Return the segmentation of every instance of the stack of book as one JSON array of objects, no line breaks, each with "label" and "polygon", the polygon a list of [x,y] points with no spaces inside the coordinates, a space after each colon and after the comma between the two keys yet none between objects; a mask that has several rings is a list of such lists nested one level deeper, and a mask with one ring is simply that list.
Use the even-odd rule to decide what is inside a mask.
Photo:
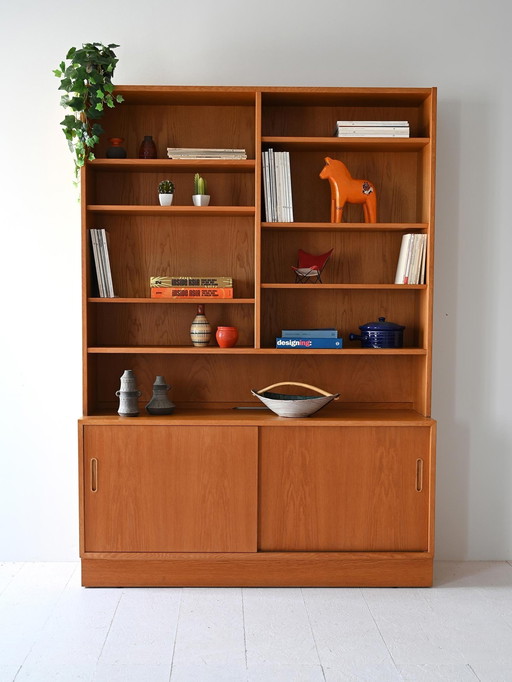
[{"label": "stack of book", "polygon": [[108,248],[106,229],[89,229],[98,284],[99,296],[102,298],[111,298],[115,297],[112,278]]},{"label": "stack of book", "polygon": [[423,234],[403,234],[395,278],[395,284],[425,284],[427,239],[427,235]]},{"label": "stack of book", "polygon": [[337,126],[335,132],[335,136],[344,137],[410,137],[409,121],[344,121],[337,121]]},{"label": "stack of book", "polygon": [[211,148],[167,148],[167,152],[168,158],[175,159],[220,159],[243,160],[247,159],[246,149],[233,149]]},{"label": "stack of book", "polygon": [[283,329],[281,337],[276,337],[276,348],[307,349],[340,349],[344,346],[342,338],[338,338],[338,331],[334,328],[322,328],[320,329]]},{"label": "stack of book", "polygon": [[211,276],[207,277],[193,276],[162,276],[158,277],[151,277],[150,282],[151,298],[177,298],[222,299],[229,299],[233,298],[233,281],[231,277],[217,277]]},{"label": "stack of book", "polygon": [[290,157],[289,152],[276,152],[272,149],[262,152],[264,195],[266,219],[267,222],[293,222],[293,212],[291,178],[290,169]]}]

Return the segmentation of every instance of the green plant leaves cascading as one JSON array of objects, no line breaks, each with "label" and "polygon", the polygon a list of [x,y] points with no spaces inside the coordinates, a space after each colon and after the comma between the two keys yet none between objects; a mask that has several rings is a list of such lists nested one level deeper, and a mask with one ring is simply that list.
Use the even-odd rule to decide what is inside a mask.
[{"label": "green plant leaves cascading", "polygon": [[113,75],[118,60],[113,49],[120,45],[112,44],[106,45],[96,43],[84,43],[80,49],[73,47],[69,50],[64,61],[53,72],[60,81],[59,90],[64,91],[60,101],[62,107],[70,111],[61,122],[62,128],[70,149],[74,156],[76,181],[78,179],[80,169],[86,161],[95,159],[93,149],[104,131],[98,121],[103,115],[105,107],[114,108],[115,104],[123,102],[123,96],[114,94]]}]

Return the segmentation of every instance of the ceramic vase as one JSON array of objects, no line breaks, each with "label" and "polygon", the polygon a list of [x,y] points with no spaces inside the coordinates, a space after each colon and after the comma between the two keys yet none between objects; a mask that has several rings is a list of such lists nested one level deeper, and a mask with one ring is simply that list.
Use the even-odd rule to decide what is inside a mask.
[{"label": "ceramic vase", "polygon": [[192,342],[195,347],[207,347],[211,338],[211,327],[204,313],[204,305],[198,304],[197,313],[190,327],[190,334]]},{"label": "ceramic vase", "polygon": [[115,395],[119,398],[120,402],[118,413],[121,417],[135,417],[139,415],[138,400],[142,393],[137,389],[135,376],[133,370],[125,370],[120,379],[120,390],[117,391]]},{"label": "ceramic vase", "polygon": [[223,348],[227,348],[232,347],[237,343],[238,339],[238,331],[236,327],[218,326],[216,334],[216,339],[219,347]]},{"label": "ceramic vase", "polygon": [[153,394],[151,399],[145,407],[146,411],[150,414],[157,415],[166,415],[170,414],[174,411],[175,405],[171,402],[167,396],[167,392],[170,390],[171,386],[166,384],[165,378],[158,374],[153,385]]},{"label": "ceramic vase", "polygon": [[125,139],[121,138],[109,138],[109,142],[111,146],[107,149],[106,154],[107,158],[115,159],[126,158],[127,154],[126,149],[122,145]]},{"label": "ceramic vase", "polygon": [[144,159],[153,159],[157,158],[157,152],[155,143],[152,137],[147,135],[144,138],[140,146],[139,151],[139,158]]}]

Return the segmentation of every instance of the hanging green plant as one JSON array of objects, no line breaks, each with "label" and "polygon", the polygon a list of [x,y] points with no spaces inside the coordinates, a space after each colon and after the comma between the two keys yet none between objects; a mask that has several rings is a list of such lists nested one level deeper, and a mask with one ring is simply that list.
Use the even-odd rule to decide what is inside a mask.
[{"label": "hanging green plant", "polygon": [[114,86],[112,82],[113,73],[118,60],[113,50],[119,46],[115,44],[104,45],[96,42],[83,44],[81,50],[73,47],[69,50],[64,61],[53,72],[57,78],[61,79],[59,90],[65,91],[60,102],[63,107],[71,112],[66,115],[61,124],[70,149],[74,156],[76,181],[78,181],[80,169],[86,161],[95,159],[93,149],[104,131],[98,121],[103,115],[105,107],[112,108],[123,101],[122,95],[114,95]]}]

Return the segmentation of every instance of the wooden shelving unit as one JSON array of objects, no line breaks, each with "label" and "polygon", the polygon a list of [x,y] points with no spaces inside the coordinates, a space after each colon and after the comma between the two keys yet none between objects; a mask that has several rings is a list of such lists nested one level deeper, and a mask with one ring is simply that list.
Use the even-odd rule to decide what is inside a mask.
[{"label": "wooden shelving unit", "polygon": [[[435,422],[431,417],[431,392],[436,88],[327,88],[120,86],[125,103],[106,113],[102,123],[106,133],[93,160],[82,171],[83,315],[84,416],[79,422],[82,575],[84,586],[141,585],[430,585],[432,580],[434,515]],[[205,301],[210,324],[238,326],[240,340],[234,348],[193,348],[188,332],[199,300],[150,299],[149,277],[170,274],[233,276],[235,298]],[[378,223],[364,224],[360,206],[347,205],[343,224],[330,223],[330,188],[319,176],[326,156],[342,159],[354,176],[372,180],[378,196]],[[339,400],[308,419],[283,419],[264,409],[250,391],[284,380],[305,382],[341,395]],[[263,212],[261,151],[271,148],[290,152],[295,223],[268,223]],[[418,232],[428,235],[427,276],[425,285],[395,285],[394,276],[403,233]],[[283,328],[337,327],[345,343],[341,350],[275,349],[275,339]],[[337,120],[409,120],[411,138],[336,138],[331,135]],[[364,349],[348,335],[378,316],[405,325],[403,349]],[[88,232],[92,228],[107,229],[115,298],[98,298]],[[299,248],[316,254],[335,249],[319,284],[295,284],[292,270]],[[172,160],[165,157],[167,146],[245,148],[248,160]],[[134,370],[141,393],[139,418],[124,419],[117,416],[119,379],[125,368]],[[156,375],[165,375],[177,410],[166,418],[144,413]],[[212,198],[208,208],[191,206],[193,173],[205,175]],[[157,184],[167,178],[177,186],[172,207],[157,206]],[[104,159],[109,137],[124,137],[128,159]],[[147,133],[156,140],[158,159],[138,160],[138,145]]]}]

